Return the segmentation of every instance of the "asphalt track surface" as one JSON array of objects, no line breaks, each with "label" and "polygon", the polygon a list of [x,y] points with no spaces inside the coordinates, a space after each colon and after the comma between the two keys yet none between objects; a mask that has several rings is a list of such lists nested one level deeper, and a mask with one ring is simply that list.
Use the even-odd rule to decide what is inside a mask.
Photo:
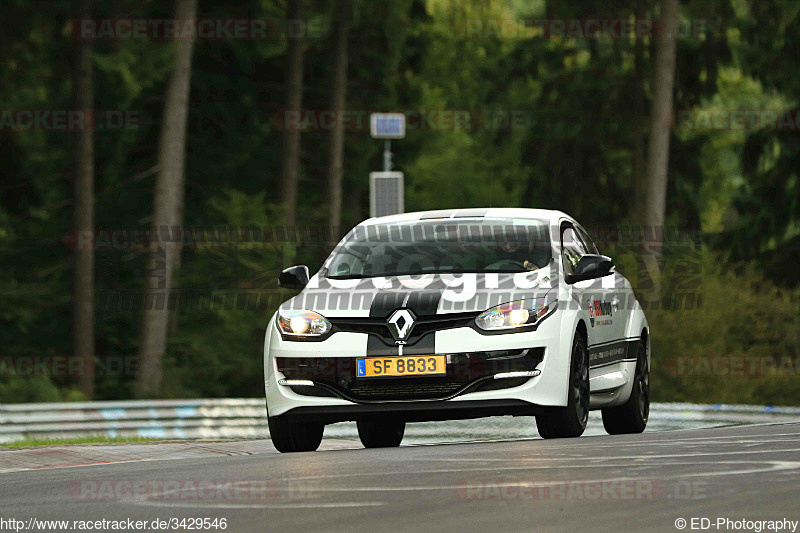
[{"label": "asphalt track surface", "polygon": [[[697,518],[745,520],[800,520],[800,423],[656,432],[623,436],[590,436],[577,439],[544,441],[536,439],[454,443],[367,450],[345,441],[324,441],[320,452],[281,455],[267,447],[259,454],[113,464],[6,473],[0,475],[0,518],[70,520],[146,520],[176,518],[226,518],[228,531],[353,531],[357,532],[436,531],[677,531],[675,520]],[[195,490],[203,483],[213,483],[219,492]],[[137,481],[142,494],[125,492]],[[172,481],[172,488],[160,488],[163,481]]]}]

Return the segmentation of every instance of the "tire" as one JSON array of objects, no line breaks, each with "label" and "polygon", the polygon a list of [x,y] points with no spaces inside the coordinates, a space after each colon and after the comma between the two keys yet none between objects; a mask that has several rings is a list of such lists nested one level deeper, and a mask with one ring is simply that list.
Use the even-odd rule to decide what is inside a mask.
[{"label": "tire", "polygon": [[567,406],[548,409],[544,414],[536,416],[537,429],[541,437],[545,439],[558,438],[572,438],[581,436],[585,430],[588,419],[589,407],[589,363],[588,350],[584,338],[576,332],[573,342],[571,357]]},{"label": "tire", "polygon": [[296,422],[286,415],[274,417],[268,417],[268,424],[272,443],[279,452],[283,453],[313,451],[317,450],[321,442],[325,425],[321,423],[304,423]]},{"label": "tire", "polygon": [[647,424],[649,413],[650,398],[649,383],[649,366],[647,354],[646,339],[640,339],[637,354],[637,360],[633,386],[629,399],[624,404],[602,410],[603,424],[608,434],[612,435],[621,434],[631,434],[643,432]]},{"label": "tire", "polygon": [[403,439],[405,426],[405,422],[401,420],[382,420],[362,419],[357,421],[357,425],[359,437],[365,448],[373,448],[398,447]]}]

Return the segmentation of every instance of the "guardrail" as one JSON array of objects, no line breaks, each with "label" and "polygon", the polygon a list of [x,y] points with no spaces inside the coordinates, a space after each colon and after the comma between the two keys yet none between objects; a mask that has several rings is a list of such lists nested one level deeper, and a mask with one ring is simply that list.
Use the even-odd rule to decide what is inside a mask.
[{"label": "guardrail", "polygon": [[[263,398],[248,399],[148,400],[93,402],[19,404],[0,404],[0,442],[10,442],[30,438],[61,439],[96,435],[110,437],[144,437],[173,439],[207,438],[241,438],[264,439],[269,435]],[[651,407],[651,423],[673,423],[679,427],[700,427],[704,425],[797,421],[800,417],[800,408],[721,404],[713,405],[682,403],[654,403]]]},{"label": "guardrail", "polygon": [[149,400],[62,403],[0,404],[0,442],[9,442],[29,438],[42,438],[61,439],[97,435],[111,437],[141,437],[185,439],[190,438],[266,438],[268,434],[264,399],[200,399],[196,400]]}]

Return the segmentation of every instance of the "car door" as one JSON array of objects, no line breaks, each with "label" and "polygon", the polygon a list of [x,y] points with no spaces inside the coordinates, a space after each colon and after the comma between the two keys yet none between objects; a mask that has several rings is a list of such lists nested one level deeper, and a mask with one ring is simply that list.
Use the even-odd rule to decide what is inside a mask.
[{"label": "car door", "polygon": [[[606,276],[597,280],[611,307],[605,310],[611,314],[603,319],[609,334],[609,341],[622,341],[625,337],[625,331],[630,312],[630,301],[631,286],[625,277],[614,268],[612,275]],[[589,253],[598,254],[602,253],[586,231],[580,224],[576,224],[575,228]]]},{"label": "car door", "polygon": [[[602,278],[577,282],[572,285],[572,290],[579,292],[576,296],[581,306],[588,314],[589,319],[588,330],[588,340],[591,354],[594,346],[612,343],[616,339],[610,320],[612,311],[609,295],[610,291],[604,288]],[[571,222],[564,222],[561,229],[561,243],[563,272],[564,276],[571,274],[582,256],[588,253],[595,253],[596,249],[589,251],[586,245],[580,237],[577,229]]]}]

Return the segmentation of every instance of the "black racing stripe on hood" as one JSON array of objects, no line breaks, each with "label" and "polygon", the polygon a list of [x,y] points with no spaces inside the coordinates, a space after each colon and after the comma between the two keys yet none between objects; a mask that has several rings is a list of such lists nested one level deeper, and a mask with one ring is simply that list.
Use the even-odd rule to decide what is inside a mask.
[{"label": "black racing stripe on hood", "polygon": [[[370,307],[369,316],[379,318],[388,319],[389,315],[395,310],[401,308],[408,292],[390,291],[381,291],[376,294]],[[396,356],[399,352],[397,346],[393,344],[388,344],[379,337],[371,334],[368,336],[366,354],[368,356]]]},{"label": "black racing stripe on hood", "polygon": [[444,290],[425,290],[411,292],[408,301],[406,305],[417,317],[433,315],[437,314],[439,304],[443,294]]},{"label": "black racing stripe on hood", "polygon": [[[444,290],[429,290],[405,291],[391,291],[379,292],[375,297],[370,308],[369,317],[387,318],[397,309],[406,308],[411,310],[416,317],[436,315]],[[386,342],[374,334],[368,336],[366,356],[399,356],[398,346],[392,341]],[[430,332],[415,342],[403,346],[403,355],[429,355],[435,353],[435,332]]]},{"label": "black racing stripe on hood", "polygon": [[395,310],[401,308],[406,296],[409,292],[387,291],[381,291],[376,294],[371,304],[369,314],[370,317],[386,318]]}]

